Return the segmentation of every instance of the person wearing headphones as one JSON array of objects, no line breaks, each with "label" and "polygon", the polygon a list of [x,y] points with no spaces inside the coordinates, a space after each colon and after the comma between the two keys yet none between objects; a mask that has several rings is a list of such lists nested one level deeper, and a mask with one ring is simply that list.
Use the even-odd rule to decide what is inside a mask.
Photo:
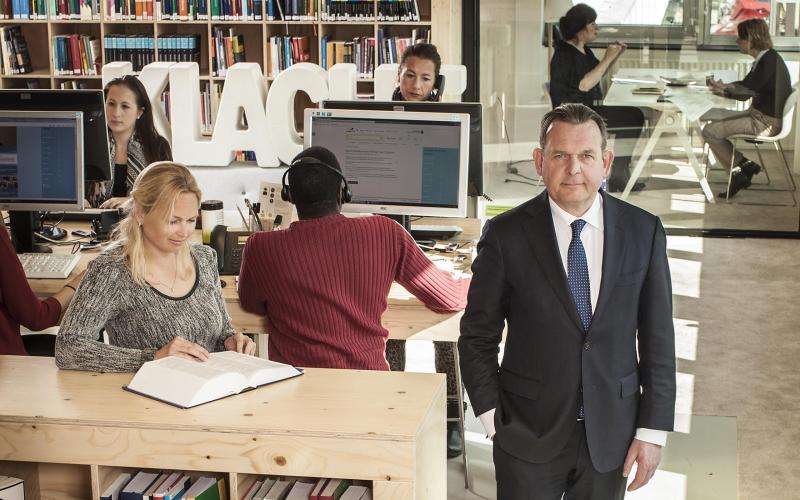
[{"label": "person wearing headphones", "polygon": [[392,101],[427,101],[436,102],[440,101],[444,83],[444,77],[440,74],[441,64],[441,58],[435,45],[428,43],[417,43],[407,47],[401,56],[398,74],[399,84],[392,96]]},{"label": "person wearing headphones", "polygon": [[340,213],[342,207],[352,196],[335,155],[327,149],[317,146],[304,150],[296,156],[284,175],[282,196],[296,206],[299,218],[285,230],[253,233],[245,245],[241,266],[238,291],[242,307],[249,312],[266,316],[269,334],[269,359],[302,367],[389,370],[384,353],[388,332],[381,323],[392,281],[397,281],[435,312],[446,313],[459,311],[465,308],[469,279],[456,280],[448,273],[437,268],[418,247],[411,236],[397,222],[382,216],[346,217]]}]

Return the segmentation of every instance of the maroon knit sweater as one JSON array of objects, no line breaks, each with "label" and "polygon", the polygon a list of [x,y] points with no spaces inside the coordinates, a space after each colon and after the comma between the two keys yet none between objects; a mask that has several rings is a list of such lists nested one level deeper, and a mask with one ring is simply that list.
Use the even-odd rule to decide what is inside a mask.
[{"label": "maroon knit sweater", "polygon": [[19,328],[21,324],[30,329],[38,331],[58,324],[61,312],[60,303],[52,297],[42,301],[37,298],[29,286],[22,267],[17,257],[6,229],[0,228],[0,354],[21,355],[27,354],[23,345]]},{"label": "maroon knit sweater", "polygon": [[387,307],[387,298],[392,281],[397,281],[433,311],[444,313],[462,310],[465,306],[469,279],[457,280],[435,266],[416,245],[411,236],[396,222],[381,216],[349,218],[337,215],[294,222],[286,230],[255,233],[245,246],[239,281],[239,294],[242,306],[250,312],[266,315],[269,334],[269,359],[304,367],[323,367],[380,370],[388,370],[384,347],[389,332],[381,325],[381,317]]}]

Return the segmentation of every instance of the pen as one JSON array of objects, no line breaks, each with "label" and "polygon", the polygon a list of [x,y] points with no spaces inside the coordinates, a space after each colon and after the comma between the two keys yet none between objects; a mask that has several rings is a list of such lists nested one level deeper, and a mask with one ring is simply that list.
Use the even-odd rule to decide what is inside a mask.
[{"label": "pen", "polygon": [[259,231],[263,231],[263,227],[259,216],[254,209],[253,206],[249,200],[250,199],[244,198],[244,202],[248,208],[248,209],[253,216],[256,224],[258,227]]},{"label": "pen", "polygon": [[236,207],[243,222],[244,226],[247,231],[251,231],[251,229],[239,206],[237,203]]}]

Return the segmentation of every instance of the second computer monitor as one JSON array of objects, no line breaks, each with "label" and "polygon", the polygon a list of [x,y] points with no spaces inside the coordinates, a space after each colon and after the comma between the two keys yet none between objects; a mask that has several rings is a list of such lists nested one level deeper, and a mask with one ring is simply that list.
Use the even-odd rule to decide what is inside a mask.
[{"label": "second computer monitor", "polygon": [[481,103],[449,102],[401,101],[388,101],[356,100],[344,101],[331,100],[322,102],[322,107],[328,109],[343,109],[389,111],[403,111],[441,113],[465,113],[470,115],[468,194],[472,196],[480,196],[484,195],[483,176],[483,159],[482,152],[483,144],[482,121],[482,107]]},{"label": "second computer monitor", "polygon": [[90,90],[4,89],[0,92],[0,111],[44,111],[48,112],[67,111],[83,112],[83,143],[84,179],[88,181],[105,181],[111,179],[111,172],[107,124],[106,122],[103,90]]},{"label": "second computer monitor", "polygon": [[305,109],[305,147],[322,146],[332,151],[338,159],[353,194],[353,201],[345,206],[345,211],[405,215],[465,217],[466,213],[469,135],[469,115],[457,114]]}]

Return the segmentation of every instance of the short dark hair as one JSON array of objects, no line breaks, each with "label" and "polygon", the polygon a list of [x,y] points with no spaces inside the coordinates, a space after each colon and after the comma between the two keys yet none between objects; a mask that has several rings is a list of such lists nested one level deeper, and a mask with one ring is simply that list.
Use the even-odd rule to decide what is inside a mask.
[{"label": "short dark hair", "polygon": [[750,43],[750,47],[759,51],[766,50],[773,48],[773,44],[771,38],[768,25],[763,19],[749,19],[742,22],[737,25],[737,34],[740,39],[746,40]]},{"label": "short dark hair", "polygon": [[555,122],[562,122],[577,125],[593,121],[597,124],[601,134],[601,150],[605,152],[607,145],[607,129],[604,119],[596,112],[587,106],[577,103],[567,103],[557,107],[545,114],[542,120],[541,125],[539,142],[540,148],[544,149],[546,145],[547,135]]},{"label": "short dark hair", "polygon": [[435,45],[428,43],[417,43],[408,46],[403,53],[400,60],[399,69],[401,71],[409,57],[415,57],[432,61],[435,67],[435,76],[439,75],[441,67],[441,57]]},{"label": "short dark hair", "polygon": [[597,17],[596,11],[591,7],[585,4],[581,3],[575,5],[567,11],[565,15],[560,18],[559,23],[559,29],[564,40],[571,40],[575,38],[580,31],[590,24],[596,21]]},{"label": "short dark hair", "polygon": [[309,158],[325,164],[321,165],[313,162],[301,163],[289,171],[287,179],[292,200],[296,207],[299,215],[304,218],[317,217],[329,214],[338,211],[339,194],[342,187],[342,179],[324,165],[341,172],[341,168],[337,158],[330,150],[320,146],[313,146],[302,151],[292,159],[292,164],[304,158]]}]

